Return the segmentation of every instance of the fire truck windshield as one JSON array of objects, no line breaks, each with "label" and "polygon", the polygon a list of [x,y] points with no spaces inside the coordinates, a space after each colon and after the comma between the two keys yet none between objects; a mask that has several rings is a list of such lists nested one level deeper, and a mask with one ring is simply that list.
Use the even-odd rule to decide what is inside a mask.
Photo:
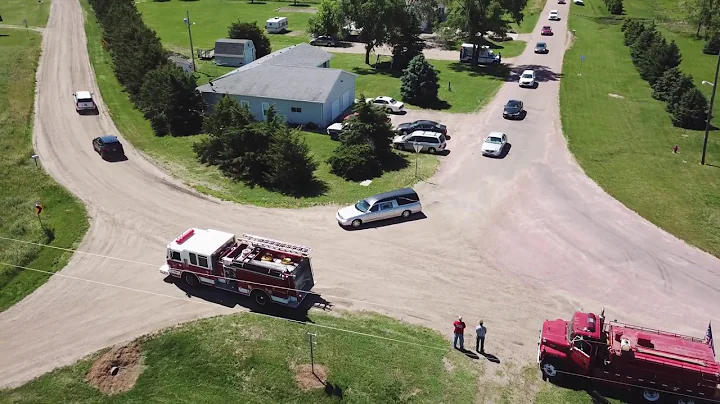
[{"label": "fire truck windshield", "polygon": [[370,207],[370,205],[364,200],[360,200],[355,206],[356,209],[361,212],[367,212]]}]

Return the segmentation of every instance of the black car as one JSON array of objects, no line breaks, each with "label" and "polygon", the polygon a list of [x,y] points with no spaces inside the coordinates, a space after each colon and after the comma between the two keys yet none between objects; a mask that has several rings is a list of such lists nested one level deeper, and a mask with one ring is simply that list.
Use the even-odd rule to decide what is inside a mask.
[{"label": "black car", "polygon": [[509,100],[504,107],[503,113],[503,117],[507,119],[516,119],[521,117],[524,111],[523,106],[523,102],[518,100]]},{"label": "black car", "polygon": [[324,36],[319,36],[314,38],[310,41],[310,45],[317,46],[327,46],[329,47],[336,46],[336,43],[335,39],[330,36],[322,35]]},{"label": "black car", "polygon": [[396,131],[404,135],[411,133],[415,131],[428,131],[432,132],[441,133],[447,136],[447,127],[444,125],[433,121],[425,120],[416,120],[418,121],[404,123],[397,125]]},{"label": "black car", "polygon": [[544,42],[538,42],[535,47],[534,50],[535,53],[548,53],[549,51],[546,43]]},{"label": "black car", "polygon": [[117,156],[118,157],[124,156],[124,150],[122,145],[119,140],[116,136],[108,135],[98,137],[92,140],[94,150],[104,159]]}]

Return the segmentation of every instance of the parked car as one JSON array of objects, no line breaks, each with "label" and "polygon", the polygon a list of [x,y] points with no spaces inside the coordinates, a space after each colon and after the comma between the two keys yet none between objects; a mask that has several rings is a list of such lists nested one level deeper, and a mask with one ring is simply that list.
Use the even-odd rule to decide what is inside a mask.
[{"label": "parked car", "polygon": [[359,227],[364,223],[399,217],[407,218],[414,214],[422,211],[422,206],[418,195],[412,188],[405,188],[399,190],[378,194],[359,201],[356,204],[342,208],[336,213],[336,219],[341,226],[351,226],[355,228]]},{"label": "parked car", "polygon": [[558,10],[552,10],[549,12],[548,19],[551,20],[555,21],[560,20],[560,18]]},{"label": "parked car", "polygon": [[545,42],[537,42],[536,47],[535,45],[534,52],[537,53],[542,53],[544,54],[549,52],[547,45]]},{"label": "parked car", "polygon": [[336,42],[335,39],[330,36],[324,35],[313,38],[310,42],[310,45],[317,46],[323,46],[332,47],[336,46]]},{"label": "parked car", "polygon": [[522,87],[534,87],[536,84],[535,78],[535,74],[534,70],[524,70],[519,79],[519,86]]},{"label": "parked car", "polygon": [[487,156],[495,157],[500,156],[507,143],[507,137],[505,133],[499,132],[491,132],[484,140],[482,147],[482,155]]},{"label": "parked car", "polygon": [[326,131],[332,140],[338,140],[340,135],[344,129],[344,123],[333,123],[333,124],[327,127]]},{"label": "parked car", "polygon": [[112,135],[106,135],[97,137],[92,141],[94,150],[104,159],[111,157],[115,157],[124,156],[124,150],[122,145],[117,137]]},{"label": "parked car", "polygon": [[552,28],[549,26],[543,26],[541,30],[541,35],[553,35]]},{"label": "parked car", "polygon": [[367,98],[366,102],[371,104],[376,107],[382,108],[388,113],[399,113],[404,111],[404,103],[396,100],[391,97],[385,96],[380,96],[375,98]]},{"label": "parked car", "polygon": [[503,117],[507,119],[517,119],[521,117],[524,111],[524,105],[522,101],[516,100],[509,100],[504,107],[503,113]]},{"label": "parked car", "polygon": [[399,135],[394,138],[392,143],[393,147],[400,150],[415,151],[414,145],[418,144],[421,148],[419,152],[426,151],[433,154],[446,149],[446,137],[441,133],[426,131],[416,131],[406,135]]},{"label": "parked car", "polygon": [[581,5],[584,6],[584,1],[582,0],[574,0],[573,3],[577,5]]},{"label": "parked car", "polygon": [[447,127],[444,125],[434,121],[426,120],[417,120],[417,121],[402,123],[396,127],[396,131],[404,135],[411,133],[415,131],[428,131],[442,133],[443,135],[447,135]]}]

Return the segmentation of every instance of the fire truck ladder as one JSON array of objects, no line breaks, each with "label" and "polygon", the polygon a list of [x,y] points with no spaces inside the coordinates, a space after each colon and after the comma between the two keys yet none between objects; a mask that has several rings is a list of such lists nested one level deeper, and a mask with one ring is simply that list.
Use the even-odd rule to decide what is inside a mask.
[{"label": "fire truck ladder", "polygon": [[242,238],[250,242],[254,245],[277,251],[285,252],[299,255],[305,257],[309,256],[312,250],[308,247],[299,245],[291,244],[268,238],[247,234],[243,234]]}]

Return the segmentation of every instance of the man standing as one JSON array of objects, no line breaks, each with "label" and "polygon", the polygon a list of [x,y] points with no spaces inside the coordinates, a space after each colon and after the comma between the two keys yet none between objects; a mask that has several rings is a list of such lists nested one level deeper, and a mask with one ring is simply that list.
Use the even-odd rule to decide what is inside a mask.
[{"label": "man standing", "polygon": [[454,348],[458,348],[457,344],[460,343],[460,350],[464,350],[464,330],[466,326],[462,319],[462,316],[459,316],[457,321],[454,322],[454,340],[453,344]]},{"label": "man standing", "polygon": [[486,332],[487,331],[483,324],[483,320],[480,320],[479,323],[480,324],[476,326],[476,349],[479,353],[484,354],[484,343]]}]

